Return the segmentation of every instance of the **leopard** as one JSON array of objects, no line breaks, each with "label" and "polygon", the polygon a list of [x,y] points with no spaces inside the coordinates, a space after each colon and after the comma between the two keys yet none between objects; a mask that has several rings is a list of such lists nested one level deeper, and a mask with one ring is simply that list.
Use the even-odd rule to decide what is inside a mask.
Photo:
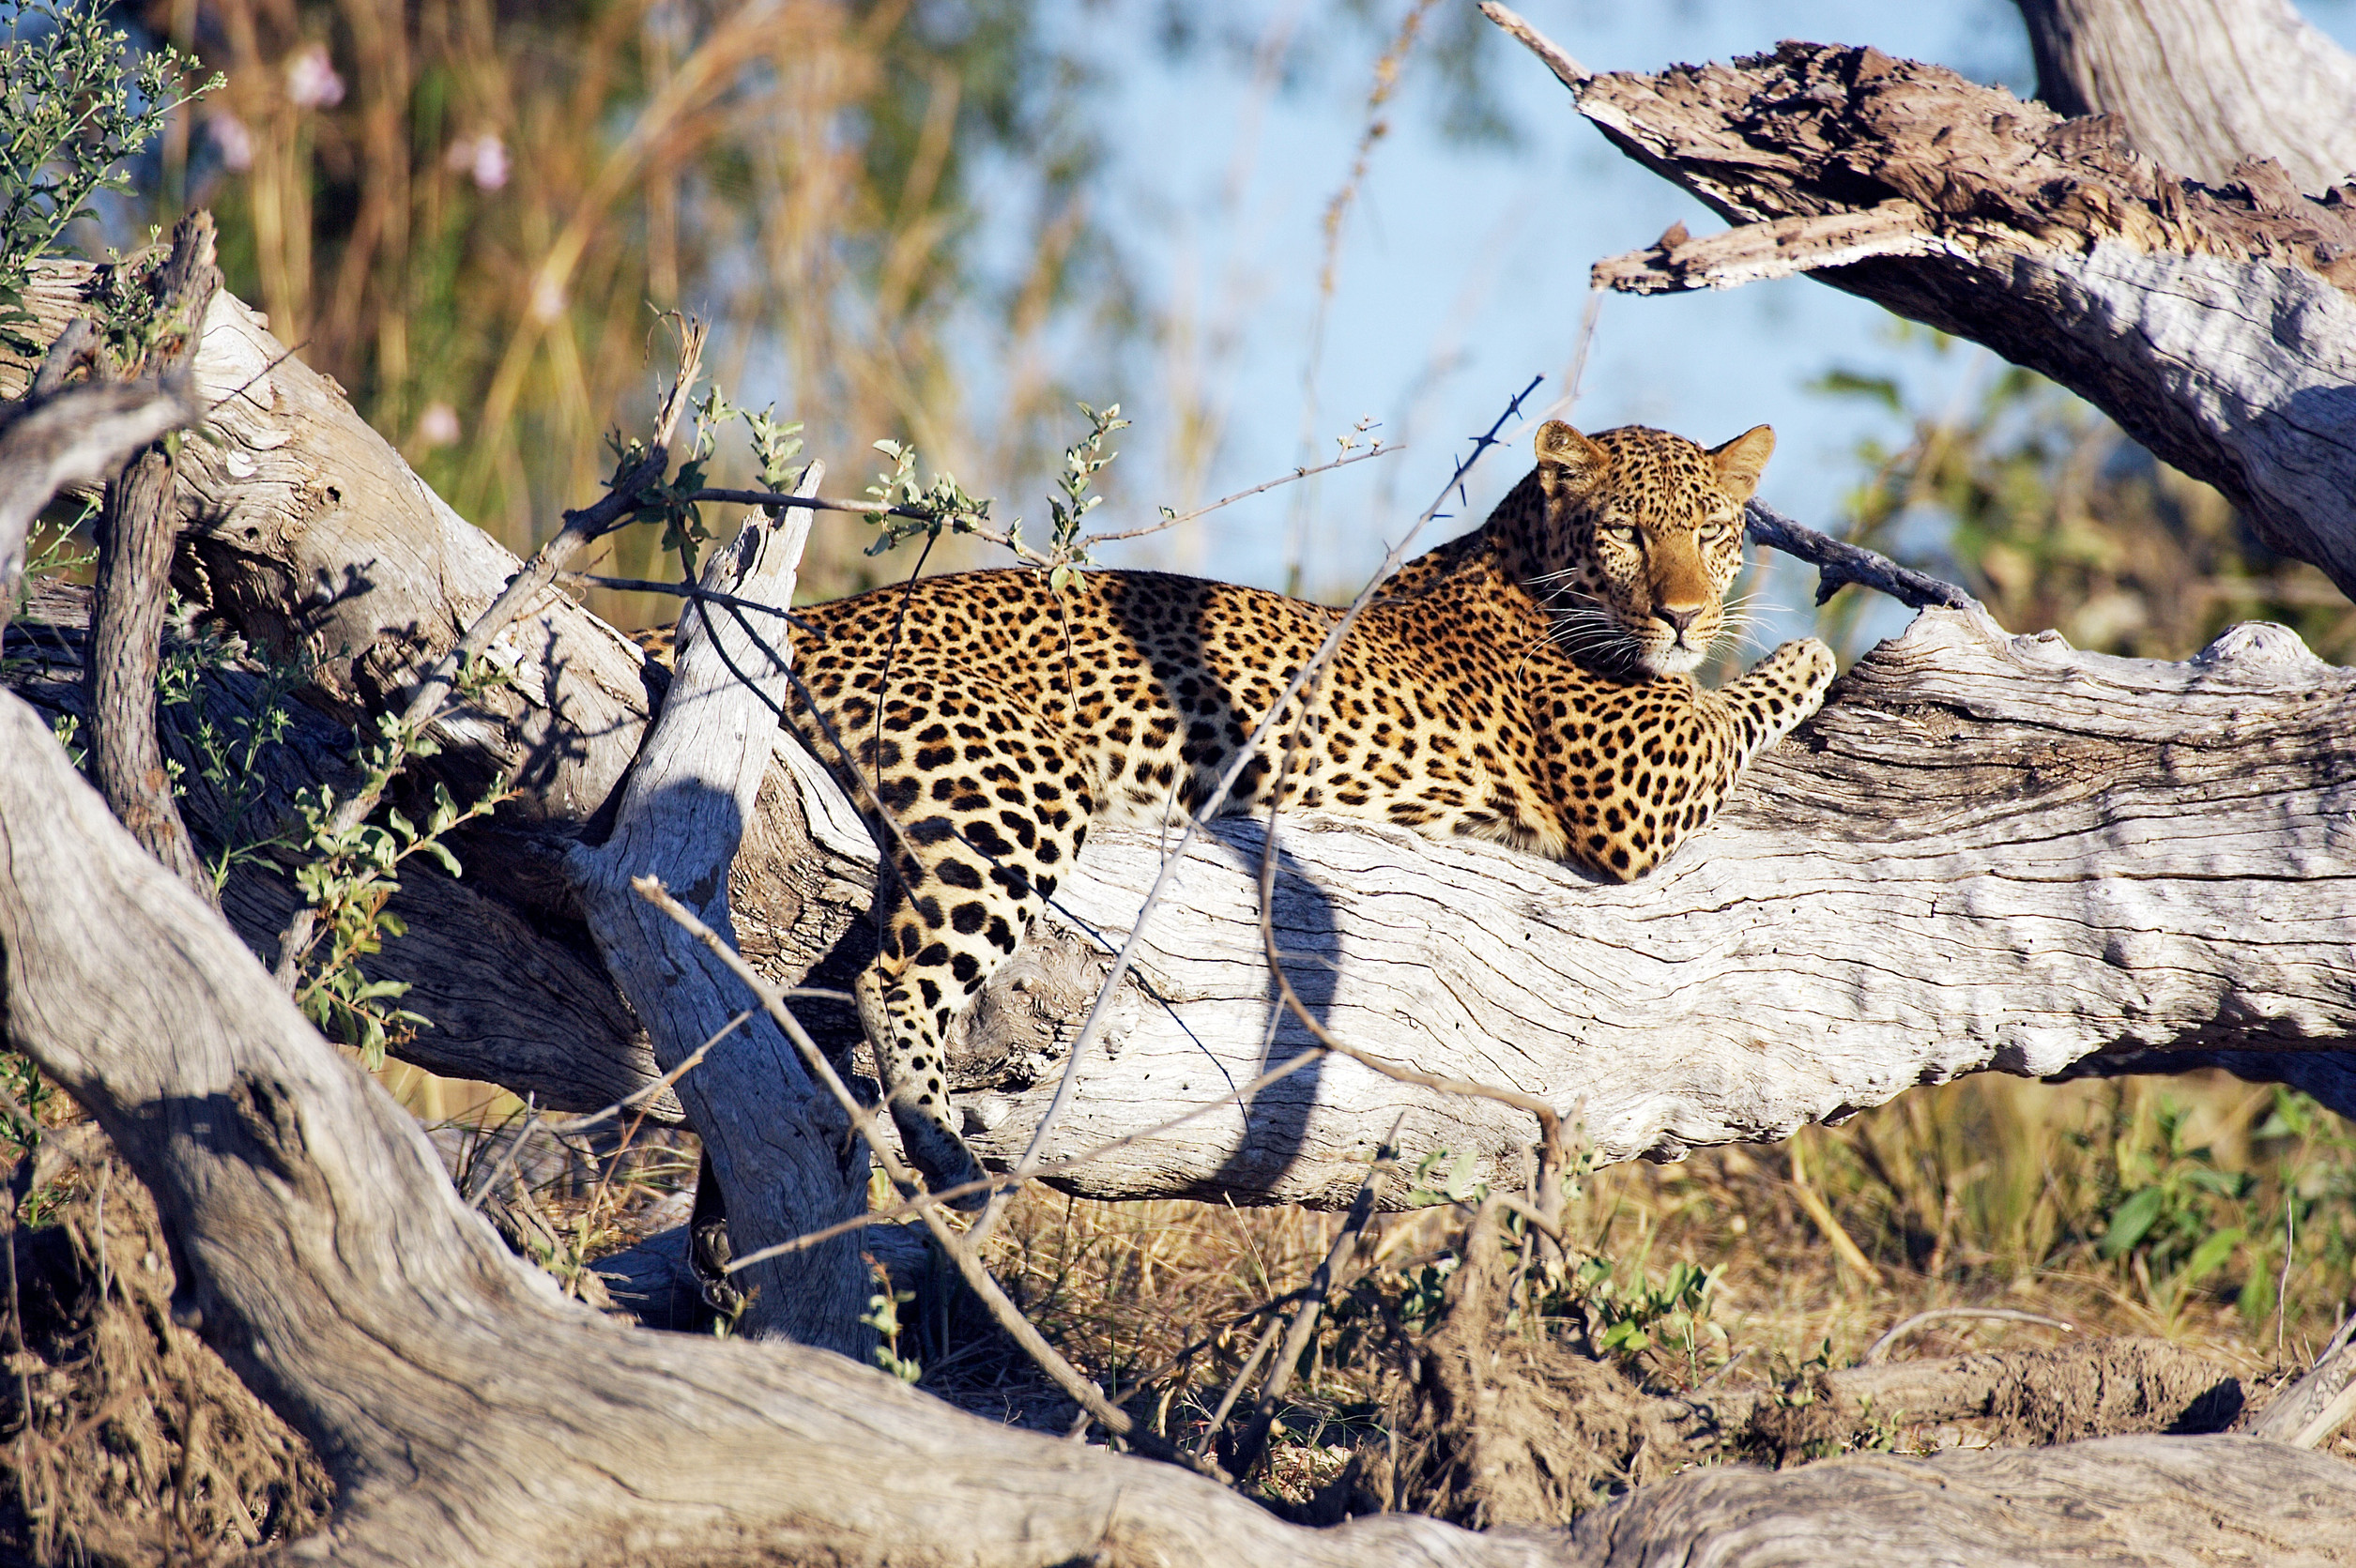
[{"label": "leopard", "polygon": [[1029,566],[937,575],[799,610],[793,659],[799,677],[786,720],[845,786],[879,843],[878,952],[851,986],[902,1149],[936,1191],[985,1180],[951,1112],[945,1049],[952,1024],[1018,947],[1097,828],[1162,826],[1214,803],[1222,776],[1249,749],[1216,813],[1320,812],[1414,831],[1492,841],[1621,884],[1654,871],[1719,810],[1746,767],[1818,709],[1836,665],[1816,638],[1792,640],[1713,692],[1693,678],[1730,631],[1727,592],[1743,565],[1744,512],[1775,442],[1766,424],[1712,448],[1641,424],[1587,434],[1552,419],[1535,432],[1535,464],[1476,529],[1405,563],[1365,606],[1317,677],[1293,691],[1345,610],[1255,587],[1153,571],[1085,570],[1063,579]]}]

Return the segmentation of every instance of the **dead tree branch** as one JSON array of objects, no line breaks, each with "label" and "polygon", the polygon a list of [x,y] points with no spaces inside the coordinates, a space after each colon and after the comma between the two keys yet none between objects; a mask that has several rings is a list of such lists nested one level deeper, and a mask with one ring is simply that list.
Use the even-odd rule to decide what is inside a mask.
[{"label": "dead tree branch", "polygon": [[2348,111],[2356,99],[2356,59],[2282,0],[2017,0],[2036,58],[2039,99],[2067,116],[2116,114],[2131,145],[2166,170],[2217,186],[2233,179],[2241,163],[2273,159],[2302,191],[2322,194],[2356,172],[2356,130]]},{"label": "dead tree branch", "polygon": [[2088,397],[2160,458],[2215,486],[2244,510],[2272,547],[2319,566],[2345,590],[2356,586],[2356,186],[2312,200],[2274,163],[2243,164],[2213,188],[2185,182],[2129,146],[2114,119],[2069,120],[1941,69],[1859,50],[1789,42],[1774,53],[1723,65],[1581,77],[1571,89],[1578,109],[1624,152],[1698,196],[1736,227],[1695,238],[1675,228],[1653,248],[1597,264],[1596,282],[1630,291],[1717,287],[1804,271],[1911,318],[1977,341]]},{"label": "dead tree branch", "polygon": [[[692,605],[668,694],[623,795],[607,843],[576,853],[572,867],[604,966],[651,1034],[657,1061],[673,1068],[721,1029],[735,1008],[736,983],[715,956],[647,904],[631,884],[645,876],[690,891],[699,919],[725,941],[733,936],[728,875],[769,765],[787,677],[762,655],[741,617]],[[727,1196],[732,1248],[744,1253],[865,1210],[868,1152],[849,1120],[797,1058],[775,1023],[757,1016],[676,1087]],[[744,1274],[752,1297],[743,1327],[862,1356],[870,1338],[859,1321],[867,1288],[856,1239],[848,1237]],[[730,549],[714,552],[701,572],[703,589],[783,609],[790,601],[812,512],[778,508],[747,523]],[[814,463],[803,473],[799,494],[813,495],[824,470]]]},{"label": "dead tree branch", "polygon": [[[2242,630],[2182,665],[2110,660],[1940,611],[1859,664],[1816,721],[1762,762],[1722,816],[1660,875],[1620,889],[1495,847],[1303,821],[1283,834],[1273,922],[1302,1007],[1333,1035],[1378,1057],[1512,1090],[1555,1106],[1606,1160],[1767,1137],[1966,1072],[2149,1071],[2218,1062],[2356,1107],[2356,1004],[2330,978],[2356,967],[2356,929],[2335,839],[2356,769],[2356,687],[2277,631]],[[1190,850],[1084,1070],[1073,1114],[1042,1161],[1115,1144],[1058,1183],[1102,1197],[1198,1194],[1346,1205],[1376,1135],[1404,1110],[1403,1148],[1472,1150],[1489,1175],[1519,1186],[1532,1137],[1528,1117],[1324,1058],[1247,1094],[1242,1088],[1316,1047],[1279,997],[1260,942],[1260,828],[1231,819]],[[415,1004],[437,1021],[408,1050],[432,1070],[528,1088],[555,1111],[593,1110],[655,1080],[661,1070],[596,970],[554,827],[601,828],[579,791],[620,773],[638,748],[650,674],[596,664],[624,644],[554,595],[523,626],[550,662],[518,662],[513,723],[446,725],[453,794],[521,757],[513,737],[537,733],[553,748],[515,824],[464,845],[465,882],[420,875],[403,896],[410,928],[374,972],[427,981]],[[1017,1160],[1069,1059],[1074,1028],[1130,931],[1164,848],[1148,836],[1107,830],[964,1026],[953,1068],[971,1139],[1002,1164]],[[777,736],[727,892],[741,949],[779,983],[841,990],[870,953],[874,846],[850,805],[808,752]],[[410,484],[407,504],[385,486],[350,548],[381,564],[440,556],[433,583],[373,564],[369,603],[434,626],[451,598],[487,605],[515,566]],[[368,486],[362,439],[232,420],[236,399],[218,415],[237,443],[301,441],[315,480],[350,495]],[[317,561],[329,543],[267,510],[268,495],[192,537],[184,562],[253,528],[292,560]],[[215,606],[252,630],[297,608],[282,575],[214,573]],[[849,1007],[796,1004],[819,1046],[840,1057],[860,1039]],[[275,353],[223,297],[205,352]],[[258,876],[231,885],[235,912],[283,885]],[[1189,1104],[1214,1107],[1175,1129],[1143,1135]]]},{"label": "dead tree branch", "polygon": [[[106,486],[99,522],[93,634],[87,646],[85,673],[90,761],[95,780],[111,807],[144,846],[203,898],[216,896],[177,807],[157,731],[158,680],[171,566],[179,523],[174,492],[175,450],[159,442],[139,452]],[[184,218],[176,230],[171,254],[153,280],[147,330],[155,341],[143,362],[121,367],[126,379],[184,377],[195,357],[200,328],[222,281],[214,257],[215,229],[209,213]],[[144,288],[136,278],[117,277],[117,289]]]}]

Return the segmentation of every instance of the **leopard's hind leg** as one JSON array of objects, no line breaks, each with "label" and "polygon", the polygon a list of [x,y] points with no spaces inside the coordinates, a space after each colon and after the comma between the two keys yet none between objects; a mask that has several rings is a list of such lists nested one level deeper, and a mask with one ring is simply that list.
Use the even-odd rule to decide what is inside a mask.
[{"label": "leopard's hind leg", "polygon": [[898,677],[878,716],[848,736],[889,817],[875,824],[886,862],[878,896],[879,954],[854,983],[854,995],[904,1149],[935,1187],[978,1180],[982,1171],[957,1129],[947,1090],[946,1040],[951,1024],[1014,950],[1083,842],[1093,805],[1089,781],[1072,755],[1072,741],[1014,696],[932,677]]}]

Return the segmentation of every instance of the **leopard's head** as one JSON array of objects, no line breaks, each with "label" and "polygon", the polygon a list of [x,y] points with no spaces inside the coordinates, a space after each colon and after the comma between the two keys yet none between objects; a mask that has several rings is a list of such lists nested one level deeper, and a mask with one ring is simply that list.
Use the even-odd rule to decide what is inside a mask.
[{"label": "leopard's head", "polygon": [[1538,432],[1536,480],[1545,514],[1529,554],[1538,568],[1529,586],[1556,618],[1564,647],[1587,656],[1632,663],[1650,675],[1688,674],[1701,664],[1728,626],[1724,596],[1742,566],[1743,509],[1774,446],[1773,431],[1762,424],[1713,449],[1651,427],[1626,426],[1589,437],[1560,421],[1549,420]]}]

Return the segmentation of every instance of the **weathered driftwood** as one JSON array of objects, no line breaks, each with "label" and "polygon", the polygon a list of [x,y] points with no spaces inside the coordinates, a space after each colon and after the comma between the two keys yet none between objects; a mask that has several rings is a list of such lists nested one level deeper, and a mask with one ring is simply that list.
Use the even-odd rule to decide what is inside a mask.
[{"label": "weathered driftwood", "polygon": [[[249,308],[223,290],[207,312],[191,375],[214,440],[187,444],[176,467],[176,498],[191,527],[175,570],[182,593],[219,611],[260,649],[310,666],[307,700],[346,723],[395,704],[421,664],[447,650],[515,571],[516,558],[450,509],[353,410],[334,382],[294,358]],[[451,745],[451,772],[469,799],[495,772],[514,775],[523,793],[505,809],[520,820],[578,825],[603,806],[633,757],[647,711],[640,651],[570,600],[554,591],[495,643],[491,656],[516,679],[446,720],[436,733]],[[36,266],[24,305],[52,333],[83,309],[99,270],[80,263],[44,262]],[[561,901],[549,852],[507,869],[514,891]],[[15,398],[30,381],[32,366],[0,352],[0,398]]]},{"label": "weathered driftwood", "polygon": [[972,1563],[1482,1565],[1675,1561],[1706,1535],[1721,1562],[1873,1559],[1892,1568],[1960,1560],[2054,1560],[2100,1540],[2119,1563],[2195,1564],[2235,1547],[2264,1560],[2348,1562],[2356,1550],[2324,1523],[2356,1510],[2356,1476],[2334,1460],[2247,1439],[2124,1439],[2025,1454],[1845,1461],[1777,1477],[1737,1469],[1640,1490],[1568,1535],[1474,1534],[1415,1516],[1389,1515],[1322,1531],[1293,1528],[1198,1476],[965,1417],[849,1360],[803,1347],[629,1331],[568,1302],[462,1207],[415,1122],[316,1036],[216,915],[129,840],[24,704],[0,693],[0,936],[10,1047],[28,1051],[99,1119],[152,1191],[176,1241],[177,1311],[322,1454],[339,1488],[331,1530],[282,1555],[350,1563],[803,1560]]},{"label": "weathered driftwood", "polygon": [[[1691,1146],[1776,1135],[1967,1071],[2055,1073],[2105,1051],[2346,1049],[2356,1028],[2349,863],[2339,824],[2356,799],[2356,673],[2323,666],[2279,628],[2241,628],[2182,665],[2073,653],[2053,636],[2008,639],[1971,613],[1933,612],[1845,676],[1818,719],[1765,760],[1724,815],[1659,874],[1628,887],[1600,887],[1564,868],[1477,844],[1421,845],[1373,830],[1283,831],[1277,934],[1328,1028],[1382,1054],[1537,1093],[1583,1113],[1584,1135],[1603,1157],[1675,1156]],[[1145,946],[1154,994],[1132,998],[1056,1144],[1060,1153],[1124,1135],[1302,1048],[1268,998],[1256,923],[1260,829],[1236,823],[1187,868],[1177,906],[1157,914]],[[1072,1184],[1100,1194],[1247,1188],[1293,1199],[1342,1201],[1369,1144],[1404,1110],[1406,1148],[1468,1147],[1515,1171],[1533,1135],[1526,1119],[1501,1105],[1440,1102],[1349,1063],[1329,1059],[1258,1097],[1072,1174]],[[1042,1059],[1099,961],[1052,936],[1017,962],[1015,995],[994,994],[982,1030],[1025,1021]],[[1150,838],[1099,837],[1046,926],[1063,932],[1083,921],[1118,940],[1156,851]],[[1046,1097],[1045,1086],[981,1101],[986,1150],[1011,1155]]]},{"label": "weathered driftwood", "polygon": [[2283,0],[2018,0],[2037,64],[2039,99],[2066,116],[2118,114],[2133,145],[2176,174],[2222,185],[2244,160],[2271,158],[2282,164],[2301,190],[2320,194],[2356,172],[2356,126],[2348,113],[2356,99],[2356,59]]},{"label": "weathered driftwood", "polygon": [[[1777,1474],[1738,1467],[1704,1469],[1645,1487],[1582,1520],[1570,1532],[1571,1550],[1599,1568],[1669,1568],[1672,1564],[1969,1563],[2017,1565],[2258,1562],[2313,1568],[2356,1561],[2356,1469],[2312,1453],[2275,1468],[2283,1450],[2242,1437],[2127,1437],[2042,1450],[1956,1451],[1925,1461],[1859,1454]],[[2195,1517],[2184,1504],[2197,1492],[2210,1509]]]},{"label": "weathered driftwood", "polygon": [[1737,226],[1693,237],[1679,224],[1652,248],[1597,264],[1596,282],[1637,293],[1725,285],[1804,272],[1912,318],[1977,341],[2088,397],[2159,457],[2226,493],[2275,549],[2319,565],[2344,590],[2356,586],[2356,186],[2313,201],[2274,163],[2246,164],[2214,189],[2183,182],[2126,145],[2114,119],[2072,120],[1939,69],[1859,49],[1788,43],[1772,55],[1653,74],[1583,74],[1553,53],[1549,67],[1572,77],[1577,108],[1629,156],[1689,190]]},{"label": "weathered driftwood", "polygon": [[[549,1110],[591,1111],[634,1093],[660,1076],[647,1039],[613,987],[584,928],[493,897],[479,864],[459,881],[433,873],[406,875],[393,906],[408,931],[368,962],[372,976],[412,984],[403,1004],[434,1022],[401,1047],[400,1056],[431,1073],[497,1081]],[[8,684],[45,715],[87,723],[81,676],[89,604],[87,591],[54,581],[35,586],[26,616],[8,632]],[[285,738],[264,753],[248,829],[256,837],[291,817],[297,791],[325,782],[343,793],[350,786],[351,731],[298,702],[285,710]],[[248,867],[229,878],[222,908],[249,948],[269,962],[299,896],[290,876]],[[165,753],[181,766],[188,818],[209,839],[220,830],[224,804],[205,776],[188,739],[191,709],[166,705],[159,716]],[[249,661],[236,661],[203,680],[206,713],[230,733],[253,719],[265,687],[261,671]],[[667,1088],[644,1104],[651,1119],[668,1126],[682,1118],[677,1099]]]},{"label": "weathered driftwood", "polygon": [[[685,617],[672,685],[625,788],[606,844],[576,852],[571,866],[605,966],[652,1035],[657,1061],[673,1071],[717,1040],[676,1086],[727,1200],[728,1239],[739,1256],[866,1210],[869,1153],[844,1113],[811,1076],[776,1024],[759,1011],[731,1028],[730,1019],[756,1001],[703,946],[649,903],[632,884],[653,876],[715,931],[733,939],[727,876],[770,759],[788,682],[741,617],[719,612]],[[872,1339],[859,1314],[871,1289],[856,1236],[848,1235],[798,1255],[748,1268],[734,1283],[751,1295],[742,1327],[859,1355]],[[757,517],[705,564],[702,587],[781,609],[789,603],[812,513],[791,510],[775,518]],[[797,493],[815,495],[822,467],[811,464]]]}]

